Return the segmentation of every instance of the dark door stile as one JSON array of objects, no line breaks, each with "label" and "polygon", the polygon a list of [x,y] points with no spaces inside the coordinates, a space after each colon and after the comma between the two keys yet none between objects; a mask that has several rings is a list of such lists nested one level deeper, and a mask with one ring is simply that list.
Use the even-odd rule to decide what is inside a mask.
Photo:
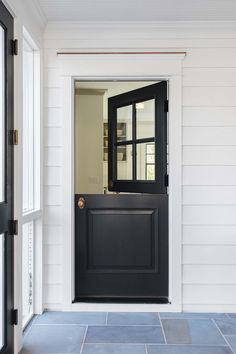
[{"label": "dark door stile", "polygon": [[5,196],[4,200],[0,205],[0,234],[4,236],[4,286],[4,328],[3,337],[4,345],[0,351],[1,354],[12,354],[14,351],[14,340],[13,317],[12,319],[14,304],[14,280],[13,276],[14,270],[14,238],[11,231],[10,222],[13,218],[14,214],[13,209],[13,204],[14,196],[13,191],[14,181],[13,177],[14,155],[14,151],[11,138],[11,134],[13,130],[13,106],[14,102],[13,97],[13,52],[12,48],[13,42],[13,18],[1,1],[0,2],[0,25],[4,30],[5,34],[4,43],[5,48],[4,49],[4,77],[4,93],[5,115],[4,119],[5,127],[5,149],[4,153],[5,163],[5,182],[4,186],[5,190]]},{"label": "dark door stile", "polygon": [[[110,98],[108,102],[108,150],[108,172],[109,176],[108,189],[119,194],[75,194],[75,297],[74,302],[112,302],[169,303],[169,267],[168,222],[168,191],[166,182],[167,164],[167,113],[166,109],[167,91],[167,82],[163,81],[157,84],[151,85]],[[155,99],[155,135],[149,139],[137,139],[136,129],[133,125],[132,140],[117,142],[116,130],[117,126],[116,109],[128,105],[133,106],[132,125],[136,124],[135,103],[151,99]],[[117,146],[132,145],[135,157],[137,145],[149,141],[155,144],[155,181],[139,181],[136,174],[137,162],[132,161],[133,179],[126,181],[117,179]],[[119,192],[126,192],[124,195]]]}]

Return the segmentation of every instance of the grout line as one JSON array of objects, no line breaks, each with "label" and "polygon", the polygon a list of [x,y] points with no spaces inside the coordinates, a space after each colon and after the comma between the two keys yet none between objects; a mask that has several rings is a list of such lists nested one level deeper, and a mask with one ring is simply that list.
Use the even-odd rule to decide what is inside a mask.
[{"label": "grout line", "polygon": [[[89,326],[98,327],[102,327],[106,326],[106,324],[90,323],[92,324],[80,323],[36,323],[35,326],[82,326],[80,327]],[[156,324],[112,324],[114,323],[110,324],[107,326],[114,327],[159,327],[162,325]]]},{"label": "grout line", "polygon": [[232,352],[233,353],[235,354],[235,352],[228,341],[225,336],[222,332],[217,324],[213,318],[212,321],[213,322],[215,326],[218,330],[221,335]]},{"label": "grout line", "polygon": [[167,343],[166,336],[164,330],[162,322],[160,316],[159,312],[158,315],[158,316],[160,323],[160,324],[162,331],[165,343],[166,345]]},{"label": "grout line", "polygon": [[106,321],[105,323],[107,326],[108,322],[108,312],[106,312]]},{"label": "grout line", "polygon": [[145,343],[145,353],[148,354],[147,345]]},{"label": "grout line", "polygon": [[[162,343],[153,343],[131,342],[127,343],[127,342],[89,342],[90,343],[86,343],[86,345],[95,345],[93,344],[100,345],[119,345],[123,344],[131,346],[131,345],[142,346],[148,345],[149,346],[154,346],[167,347],[167,345]],[[221,345],[205,344],[204,345],[204,347],[209,348],[215,348],[216,346],[222,348],[227,348],[229,347],[226,343]],[[168,344],[168,347],[175,346],[181,347],[185,347],[187,345],[183,343],[179,344],[178,343],[176,344]],[[187,344],[191,347],[202,347],[203,345],[203,344]],[[66,354],[68,354],[67,352]]]},{"label": "grout line", "polygon": [[88,327],[87,325],[86,327],[83,339],[81,347],[80,354],[82,354],[85,341],[86,335],[87,335]]}]

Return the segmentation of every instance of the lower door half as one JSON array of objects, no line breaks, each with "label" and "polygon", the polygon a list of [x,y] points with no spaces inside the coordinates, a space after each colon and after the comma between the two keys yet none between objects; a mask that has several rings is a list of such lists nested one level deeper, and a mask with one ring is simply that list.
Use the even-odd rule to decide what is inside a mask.
[{"label": "lower door half", "polygon": [[75,301],[90,301],[147,302],[168,303],[168,195],[164,194],[155,195],[145,194],[93,195],[75,195]]}]

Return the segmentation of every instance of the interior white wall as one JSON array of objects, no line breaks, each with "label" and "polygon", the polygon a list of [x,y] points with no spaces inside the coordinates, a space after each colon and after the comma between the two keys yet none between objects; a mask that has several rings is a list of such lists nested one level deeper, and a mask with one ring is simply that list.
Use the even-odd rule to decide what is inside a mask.
[{"label": "interior white wall", "polygon": [[63,236],[62,199],[63,188],[62,167],[63,139],[61,101],[62,84],[60,78],[60,63],[56,51],[63,50],[90,49],[94,50],[115,49],[186,51],[187,55],[183,63],[183,146],[183,178],[182,182],[183,200],[183,229],[182,242],[183,256],[182,263],[183,282],[182,286],[183,292],[182,304],[185,311],[236,311],[236,284],[235,280],[236,260],[236,181],[235,136],[236,130],[236,29],[233,25],[215,24],[211,26],[203,23],[183,25],[171,24],[141,25],[119,24],[95,25],[61,24],[48,24],[44,37],[45,69],[45,165],[45,223],[44,227],[45,281],[44,285],[45,299],[45,307],[51,309],[61,309],[63,288],[62,265],[62,242]]},{"label": "interior white wall", "polygon": [[93,194],[103,194],[103,94],[85,94],[83,91],[83,94],[76,94],[75,99],[75,189],[76,193]]}]

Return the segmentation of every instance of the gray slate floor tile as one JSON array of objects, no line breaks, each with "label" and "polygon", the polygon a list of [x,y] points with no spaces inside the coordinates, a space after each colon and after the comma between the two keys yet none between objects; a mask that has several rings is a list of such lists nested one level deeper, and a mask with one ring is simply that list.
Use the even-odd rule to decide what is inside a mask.
[{"label": "gray slate floor tile", "polygon": [[168,344],[184,344],[207,345],[225,345],[226,343],[218,330],[215,325],[211,320],[205,320],[171,319],[163,319],[162,322],[166,338]]},{"label": "gray slate floor tile", "polygon": [[84,336],[86,327],[81,326],[77,325],[33,325],[32,327],[24,339],[24,349],[21,354],[46,354],[51,353],[55,354],[60,353],[71,353],[75,354],[80,353],[80,351]]},{"label": "gray slate floor tile", "polygon": [[236,318],[236,313],[228,313],[227,315],[231,318]]},{"label": "gray slate floor tile", "polygon": [[37,317],[34,322],[36,324],[78,324],[89,325],[91,324],[96,325],[100,325],[98,324],[104,325],[106,322],[106,318],[107,314],[104,312],[67,312],[47,311],[49,312],[44,312],[43,315]]},{"label": "gray slate floor tile", "polygon": [[215,319],[228,318],[226,314],[224,313],[186,313],[188,312],[180,313],[168,313],[162,312],[164,313],[160,313],[160,318],[164,318],[171,319],[171,318],[176,319]]},{"label": "gray slate floor tile", "polygon": [[220,329],[223,334],[226,335],[236,335],[236,318],[234,319],[217,320],[215,321],[217,325]]},{"label": "gray slate floor tile", "polygon": [[110,324],[115,325],[160,325],[160,321],[158,315],[158,313],[109,313],[108,315],[108,319],[107,324],[110,325]]},{"label": "gray slate floor tile", "polygon": [[211,346],[213,347],[207,346],[184,346],[180,345],[176,346],[169,346],[171,345],[161,346],[156,345],[150,346],[150,344],[147,348],[148,354],[232,354],[232,351],[227,347]]},{"label": "gray slate floor tile", "polygon": [[160,344],[164,343],[164,338],[162,332],[161,327],[157,326],[113,326],[89,326],[88,329],[85,340],[85,343],[146,343],[160,343]]},{"label": "gray slate floor tile", "polygon": [[82,354],[146,354],[145,347],[145,345],[125,344],[85,344],[83,347]]},{"label": "gray slate floor tile", "polygon": [[226,339],[229,343],[235,354],[236,352],[236,335],[234,336],[226,336]]}]

